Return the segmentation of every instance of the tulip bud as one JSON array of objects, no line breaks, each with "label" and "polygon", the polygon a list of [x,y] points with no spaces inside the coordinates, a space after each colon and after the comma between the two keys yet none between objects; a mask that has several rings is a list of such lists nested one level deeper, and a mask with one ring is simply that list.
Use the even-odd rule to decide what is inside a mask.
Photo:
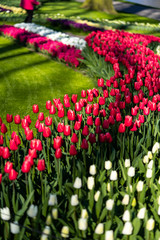
[{"label": "tulip bud", "polygon": [[12,181],[16,180],[18,175],[18,171],[17,173],[14,169],[10,169],[12,170],[9,172],[9,179]]},{"label": "tulip bud", "polygon": [[100,223],[96,226],[95,233],[99,235],[103,234],[104,230],[104,224],[102,223]]},{"label": "tulip bud", "polygon": [[113,230],[109,230],[105,232],[105,240],[114,240]]},{"label": "tulip bud", "polygon": [[77,176],[73,185],[74,188],[79,189],[82,187],[82,182],[81,178],[78,177]]},{"label": "tulip bud", "polygon": [[44,171],[45,169],[45,160],[44,159],[40,159],[38,160],[37,169],[40,171]]},{"label": "tulip bud", "polygon": [[10,226],[10,230],[12,234],[18,234],[20,232],[20,228],[17,221],[16,221],[12,223],[11,221]]},{"label": "tulip bud", "polygon": [[52,220],[50,213],[47,217],[46,221],[46,225],[51,225],[52,221]]},{"label": "tulip bud", "polygon": [[131,222],[125,222],[122,232],[122,234],[127,235],[131,235],[133,230],[133,227]]},{"label": "tulip bud", "polygon": [[132,204],[131,203],[132,207],[135,207],[136,205],[136,198],[134,198],[133,197]]},{"label": "tulip bud", "polygon": [[131,177],[135,176],[135,168],[134,167],[130,167],[128,170],[128,173],[127,173],[129,177]]},{"label": "tulip bud", "polygon": [[36,216],[38,212],[38,207],[37,206],[32,204],[32,206],[31,204],[27,212],[27,215],[32,218],[36,217]]},{"label": "tulip bud", "polygon": [[61,236],[64,238],[68,238],[69,236],[69,227],[67,226],[63,226],[61,230]]},{"label": "tulip bud", "polygon": [[137,192],[141,192],[143,189],[144,182],[142,181],[138,181],[137,186],[136,185]]},{"label": "tulip bud", "polygon": [[122,200],[122,205],[128,205],[129,203],[129,195],[127,194],[125,194]]},{"label": "tulip bud", "polygon": [[150,160],[151,158],[152,160],[153,155],[152,157],[152,152],[150,151],[149,150],[147,154]]},{"label": "tulip bud", "polygon": [[105,161],[105,168],[106,170],[110,170],[112,167],[112,163],[109,159],[108,161]]},{"label": "tulip bud", "polygon": [[143,163],[145,163],[145,164],[149,162],[149,158],[148,155],[145,155],[143,159]]},{"label": "tulip bud", "polygon": [[91,165],[89,169],[89,173],[92,175],[95,175],[96,173],[96,166],[95,165]]},{"label": "tulip bud", "polygon": [[107,210],[111,211],[113,209],[114,201],[115,200],[110,199],[106,201],[106,206]]},{"label": "tulip bud", "polygon": [[74,195],[72,195],[71,198],[71,205],[73,206],[77,206],[79,204],[78,195],[76,194]]},{"label": "tulip bud", "polygon": [[152,176],[152,169],[147,169],[146,176],[146,178],[151,178]]},{"label": "tulip bud", "polygon": [[3,208],[0,208],[0,215],[2,220],[6,221],[10,220],[11,216],[10,213],[10,209],[7,207]]},{"label": "tulip bud", "polygon": [[48,202],[48,205],[51,206],[57,205],[57,195],[55,194],[50,194]]},{"label": "tulip bud", "polygon": [[58,212],[57,208],[53,208],[52,211],[52,216],[54,220],[55,218],[55,221],[58,217]]},{"label": "tulip bud", "polygon": [[78,226],[79,230],[84,231],[86,230],[88,226],[87,221],[87,219],[85,218],[80,218],[78,221]]},{"label": "tulip bud", "polygon": [[130,190],[131,194],[133,190],[133,189],[132,185],[129,185],[129,189],[128,189],[128,185],[126,188],[127,191]]},{"label": "tulip bud", "polygon": [[152,231],[154,229],[155,223],[154,219],[152,218],[151,218],[147,221],[146,225],[146,229],[149,231]]},{"label": "tulip bud", "polygon": [[97,202],[99,198],[100,194],[100,193],[99,189],[95,194],[94,196],[94,200]]},{"label": "tulip bud", "polygon": [[48,226],[47,225],[43,231],[43,234],[41,236],[41,240],[48,240],[48,236],[50,235],[50,227]]},{"label": "tulip bud", "polygon": [[112,169],[110,176],[110,180],[115,181],[117,180],[117,171],[113,171]]},{"label": "tulip bud", "polygon": [[107,191],[110,192],[111,188],[111,184],[109,183],[107,183]]},{"label": "tulip bud", "polygon": [[130,167],[130,159],[125,159],[125,166],[126,168]]},{"label": "tulip bud", "polygon": [[140,219],[144,219],[146,210],[145,206],[144,208],[141,208],[138,212],[137,217]]},{"label": "tulip bud", "polygon": [[95,182],[94,181],[94,177],[90,176],[92,177],[88,177],[87,184],[88,189],[91,190],[93,189]]},{"label": "tulip bud", "polygon": [[88,213],[86,209],[82,209],[81,212],[81,218],[88,218]]},{"label": "tulip bud", "polygon": [[153,160],[151,160],[148,165],[147,167],[150,169],[152,169],[154,161],[153,163]]},{"label": "tulip bud", "polygon": [[160,148],[160,143],[156,142],[152,148],[152,152],[153,154],[158,152],[158,151]]},{"label": "tulip bud", "polygon": [[129,210],[126,210],[123,215],[122,217],[123,221],[128,222],[130,221],[130,214]]}]

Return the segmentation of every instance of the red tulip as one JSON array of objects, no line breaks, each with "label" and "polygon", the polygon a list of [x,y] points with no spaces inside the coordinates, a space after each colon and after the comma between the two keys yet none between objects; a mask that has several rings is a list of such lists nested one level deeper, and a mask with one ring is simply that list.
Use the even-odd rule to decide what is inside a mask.
[{"label": "red tulip", "polygon": [[87,136],[89,134],[89,130],[87,125],[85,125],[82,131],[82,135]]},{"label": "red tulip", "polygon": [[79,112],[80,111],[82,110],[82,107],[81,107],[79,102],[76,102],[75,105],[75,111]]},{"label": "red tulip", "polygon": [[116,113],[116,121],[118,122],[122,121],[122,118],[121,113]]},{"label": "red tulip", "polygon": [[81,121],[76,121],[74,127],[74,129],[78,131],[81,127]]},{"label": "red tulip", "polygon": [[75,145],[71,145],[70,148],[69,152],[71,156],[77,155],[77,151]]},{"label": "red tulip", "polygon": [[93,124],[93,120],[92,116],[87,116],[87,125],[92,126]]},{"label": "red tulip", "polygon": [[70,109],[69,109],[67,113],[68,119],[69,120],[71,121],[75,120],[75,112]]},{"label": "red tulip", "polygon": [[3,145],[3,141],[4,143],[3,139],[3,135],[0,135],[0,145]]},{"label": "red tulip", "polygon": [[62,152],[61,148],[57,148],[55,152],[55,157],[58,159],[62,157]]},{"label": "red tulip", "polygon": [[89,101],[87,102],[93,102],[93,94],[91,92],[88,96],[87,100]]},{"label": "red tulip", "polygon": [[28,141],[32,140],[34,136],[33,135],[33,130],[29,130],[31,129],[27,130],[26,134],[26,138]]},{"label": "red tulip", "polygon": [[76,121],[82,122],[82,114],[77,114],[76,117]]},{"label": "red tulip", "polygon": [[91,133],[90,132],[89,138],[89,142],[92,144],[96,142],[96,138],[95,134]]},{"label": "red tulip", "polygon": [[101,109],[99,112],[101,117],[105,117],[106,116],[106,112],[105,109]]},{"label": "red tulip", "polygon": [[12,181],[16,180],[18,175],[18,172],[17,172],[13,169],[12,168],[9,174],[9,179]]},{"label": "red tulip", "polygon": [[41,122],[37,119],[35,126],[35,128],[37,128],[38,130],[40,123]]},{"label": "red tulip", "polygon": [[2,173],[0,173],[0,185],[2,181]]},{"label": "red tulip", "polygon": [[64,123],[58,123],[57,130],[59,133],[63,132],[64,130]]},{"label": "red tulip", "polygon": [[101,105],[105,105],[105,97],[99,97],[99,104]]},{"label": "red tulip", "polygon": [[54,137],[53,144],[54,149],[57,149],[61,147],[62,145],[62,137],[61,136],[57,136],[55,139]]},{"label": "red tulip", "polygon": [[135,104],[139,103],[140,100],[138,96],[136,95],[134,96],[133,97],[133,101]]},{"label": "red tulip", "polygon": [[125,125],[126,127],[130,127],[132,124],[132,116],[127,115],[126,117],[125,115]]},{"label": "red tulip", "polygon": [[94,116],[98,116],[99,114],[99,109],[97,108],[93,108],[93,114]]},{"label": "red tulip", "polygon": [[135,123],[134,122],[130,129],[130,131],[137,131],[137,124]]},{"label": "red tulip", "polygon": [[16,144],[19,145],[21,144],[21,141],[19,136],[15,134],[13,138]]},{"label": "red tulip", "polygon": [[6,173],[10,173],[10,172],[13,167],[13,163],[8,161],[7,161],[4,167],[4,172]]},{"label": "red tulip", "polygon": [[30,125],[32,121],[31,120],[30,115],[28,115],[23,118],[26,119],[29,125]]},{"label": "red tulip", "polygon": [[53,99],[53,100],[55,107],[58,107],[58,104],[61,103],[60,100],[60,98],[56,99],[57,98]]},{"label": "red tulip", "polygon": [[19,148],[18,147],[15,141],[13,140],[15,139],[10,139],[10,150],[15,151]]},{"label": "red tulip", "polygon": [[6,116],[6,120],[9,124],[10,123],[13,121],[13,116],[9,114],[7,114]]},{"label": "red tulip", "polygon": [[104,90],[103,93],[103,97],[108,98],[109,96],[108,90]]},{"label": "red tulip", "polygon": [[45,160],[44,159],[40,159],[38,160],[37,169],[40,171],[44,171],[45,169]]},{"label": "red tulip", "polygon": [[108,129],[109,127],[109,120],[105,119],[104,120],[102,125],[103,129]]},{"label": "red tulip", "polygon": [[34,164],[34,162],[33,157],[28,154],[28,155],[25,156],[25,161],[28,161],[32,167]]},{"label": "red tulip", "polygon": [[62,107],[62,109],[58,111],[58,116],[59,118],[63,118],[64,116],[64,109]]},{"label": "red tulip", "polygon": [[2,156],[4,159],[8,159],[10,157],[10,153],[8,147],[4,147],[3,150]]},{"label": "red tulip", "polygon": [[55,109],[54,105],[51,105],[49,113],[51,114],[55,114],[56,113],[56,109]]},{"label": "red tulip", "polygon": [[132,116],[136,116],[137,114],[137,110],[134,108],[136,107],[132,108],[131,109],[131,114]]},{"label": "red tulip", "polygon": [[84,98],[86,97],[86,92],[87,91],[83,90],[81,92],[81,97]]},{"label": "red tulip", "polygon": [[38,132],[43,132],[45,127],[44,123],[39,123],[38,130]]},{"label": "red tulip", "polygon": [[0,127],[2,124],[2,120],[0,116]]},{"label": "red tulip", "polygon": [[149,107],[144,107],[143,112],[144,115],[149,115],[150,111]]},{"label": "red tulip", "polygon": [[131,98],[128,94],[126,97],[125,95],[125,102],[128,104],[132,103],[131,102]]},{"label": "red tulip", "polygon": [[37,152],[35,148],[33,149],[29,149],[29,156],[31,156],[33,158],[37,158]]},{"label": "red tulip", "polygon": [[64,99],[64,105],[67,109],[68,108],[71,106],[70,103],[70,99]]},{"label": "red tulip", "polygon": [[43,149],[41,140],[37,139],[36,142],[36,150],[38,151],[42,151],[42,149]]},{"label": "red tulip", "polygon": [[101,121],[99,117],[98,116],[95,120],[95,126],[100,126],[101,125]]},{"label": "red tulip", "polygon": [[81,148],[84,149],[88,149],[88,143],[86,139],[83,139],[81,144]]},{"label": "red tulip", "polygon": [[77,94],[73,94],[71,98],[71,101],[74,103],[78,102],[77,101]]},{"label": "red tulip", "polygon": [[38,120],[41,121],[45,120],[44,119],[44,113],[42,112],[40,112],[38,116]]},{"label": "red tulip", "polygon": [[119,126],[118,131],[120,133],[124,133],[125,131],[125,124],[121,123]]},{"label": "red tulip", "polygon": [[30,162],[25,160],[22,164],[21,169],[22,172],[24,173],[28,173],[30,171],[31,167],[31,163]]},{"label": "red tulip", "polygon": [[52,124],[52,117],[49,117],[49,116],[45,118],[45,122],[46,126],[51,126]]},{"label": "red tulip", "polygon": [[77,143],[78,142],[78,138],[76,134],[77,133],[73,133],[72,137],[71,138],[71,142],[73,143]]},{"label": "red tulip", "polygon": [[21,122],[21,120],[20,115],[16,115],[14,118],[15,125],[16,124],[20,124]]},{"label": "red tulip", "polygon": [[102,144],[103,143],[106,141],[106,137],[105,134],[101,133],[99,135],[99,140]]},{"label": "red tulip", "polygon": [[22,119],[21,122],[22,128],[24,128],[29,127],[29,123],[28,123],[27,119]]},{"label": "red tulip", "polygon": [[98,85],[99,87],[103,87],[104,85],[104,80],[105,79],[102,78],[98,79]]},{"label": "red tulip", "polygon": [[33,111],[33,113],[38,113],[39,112],[39,108],[38,105],[34,104],[32,107]]},{"label": "red tulip", "polygon": [[65,136],[69,136],[71,134],[71,130],[69,125],[65,125],[64,128],[64,134]]},{"label": "red tulip", "polygon": [[5,134],[8,130],[7,129],[6,125],[3,123],[2,122],[1,129],[1,133]]},{"label": "red tulip", "polygon": [[51,136],[51,129],[48,127],[44,127],[43,134],[44,137],[47,138]]},{"label": "red tulip", "polygon": [[50,110],[52,104],[50,100],[49,99],[46,103],[46,109],[49,110]]},{"label": "red tulip", "polygon": [[105,134],[106,140],[109,144],[110,143],[113,141],[111,134],[108,132]]},{"label": "red tulip", "polygon": [[92,104],[87,104],[87,105],[85,109],[86,114],[91,114],[92,110]]},{"label": "red tulip", "polygon": [[144,115],[139,115],[138,120],[140,120],[141,123],[144,123],[145,119],[144,121]]}]

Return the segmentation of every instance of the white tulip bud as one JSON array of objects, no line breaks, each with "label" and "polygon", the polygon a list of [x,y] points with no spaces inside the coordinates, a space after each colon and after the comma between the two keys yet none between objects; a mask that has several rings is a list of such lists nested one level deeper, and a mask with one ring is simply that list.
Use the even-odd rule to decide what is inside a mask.
[{"label": "white tulip bud", "polygon": [[146,229],[149,231],[152,231],[154,229],[155,223],[154,219],[152,218],[151,218],[147,221],[146,225]]},{"label": "white tulip bud", "polygon": [[143,163],[145,163],[145,164],[149,162],[149,158],[148,155],[145,155],[143,159]]},{"label": "white tulip bud", "polygon": [[130,220],[130,214],[129,210],[126,210],[123,215],[122,219],[124,220],[122,221],[129,222]]},{"label": "white tulip bud", "polygon": [[144,219],[146,210],[145,206],[144,208],[141,208],[138,212],[137,217],[140,219]]},{"label": "white tulip bud", "polygon": [[27,215],[32,218],[36,217],[36,216],[38,212],[38,207],[37,206],[32,204],[32,206],[31,204],[27,212]]},{"label": "white tulip bud", "polygon": [[147,154],[150,160],[151,158],[152,160],[153,155],[152,157],[152,152],[150,151],[149,150]]},{"label": "white tulip bud", "polygon": [[[133,189],[132,185],[129,185],[130,192],[132,193]],[[127,192],[128,190],[128,185],[126,188]]]},{"label": "white tulip bud", "polygon": [[94,200],[97,202],[99,198],[100,194],[100,193],[99,189],[95,194],[94,196]]},{"label": "white tulip bud", "polygon": [[138,181],[137,186],[136,185],[137,192],[141,192],[143,190],[144,182],[142,181]]},{"label": "white tulip bud", "polygon": [[122,232],[122,234],[127,235],[131,235],[133,230],[133,227],[131,222],[125,222]]},{"label": "white tulip bud", "polygon": [[69,236],[69,227],[67,226],[63,226],[61,230],[61,236],[64,238],[68,238]]},{"label": "white tulip bud", "polygon": [[114,240],[113,231],[114,230],[109,230],[105,232],[105,240]]},{"label": "white tulip bud", "polygon": [[87,222],[87,218],[80,218],[78,221],[78,226],[79,230],[85,231],[86,230],[88,226]]},{"label": "white tulip bud", "polygon": [[86,209],[82,209],[81,212],[81,218],[88,218],[88,213]]},{"label": "white tulip bud", "polygon": [[112,162],[110,160],[106,160],[108,161],[105,161],[105,168],[106,170],[110,170],[112,167]]},{"label": "white tulip bud", "polygon": [[50,194],[49,196],[48,205],[51,206],[57,205],[57,195],[55,194]]},{"label": "white tulip bud", "polygon": [[76,194],[74,195],[72,195],[71,198],[71,205],[73,206],[77,206],[79,204],[78,195]]},{"label": "white tulip bud", "polygon": [[130,167],[130,159],[125,159],[125,166],[126,168]]},{"label": "white tulip bud", "polygon": [[103,234],[104,230],[104,224],[102,223],[100,223],[96,226],[95,233],[100,235]]},{"label": "white tulip bud", "polygon": [[12,234],[18,234],[20,232],[20,228],[18,222],[16,221],[12,223],[10,223],[10,230]]},{"label": "white tulip bud", "polygon": [[129,203],[129,195],[127,194],[125,194],[122,200],[122,205],[128,205]]},{"label": "white tulip bud", "polygon": [[92,190],[94,186],[95,182],[94,184],[94,177],[90,176],[92,177],[88,177],[87,184],[89,190]]},{"label": "white tulip bud", "polygon": [[106,206],[107,210],[111,211],[113,209],[114,201],[115,200],[110,199],[106,201]]},{"label": "white tulip bud", "polygon": [[152,169],[147,169],[146,176],[146,178],[151,178],[152,176]]},{"label": "white tulip bud", "polygon": [[153,165],[153,160],[151,160],[148,165],[147,167],[150,169],[152,169]]},{"label": "white tulip bud", "polygon": [[82,182],[81,178],[77,177],[76,177],[73,187],[77,189],[80,189],[82,186]]},{"label": "white tulip bud", "polygon": [[135,168],[131,166],[130,168],[129,166],[128,172],[129,173],[127,173],[129,177],[131,177],[135,176]]},{"label": "white tulip bud", "polygon": [[111,188],[111,187],[110,183],[107,183],[107,191],[110,192]]},{"label": "white tulip bud", "polygon": [[160,148],[160,144],[157,142],[156,142],[153,147],[152,150],[153,155],[154,153],[158,152],[159,148]]},{"label": "white tulip bud", "polygon": [[50,235],[50,227],[48,226],[47,225],[43,231],[43,234],[41,236],[41,240],[48,240],[48,236]]},{"label": "white tulip bud", "polygon": [[1,218],[2,220],[6,221],[10,220],[11,216],[10,213],[10,209],[7,207],[3,208],[0,208],[0,212]]},{"label": "white tulip bud", "polygon": [[158,215],[160,215],[160,205],[158,208]]},{"label": "white tulip bud", "polygon": [[89,169],[89,173],[92,175],[95,175],[96,173],[96,166],[95,165],[91,165]]},{"label": "white tulip bud", "polygon": [[117,176],[117,171],[112,170],[110,176],[110,180],[115,181],[116,181],[118,177]]},{"label": "white tulip bud", "polygon": [[52,211],[52,216],[54,220],[55,218],[55,221],[58,217],[58,209],[57,208],[53,208]]},{"label": "white tulip bud", "polygon": [[50,213],[47,217],[46,221],[46,225],[51,225],[52,221],[52,220]]}]

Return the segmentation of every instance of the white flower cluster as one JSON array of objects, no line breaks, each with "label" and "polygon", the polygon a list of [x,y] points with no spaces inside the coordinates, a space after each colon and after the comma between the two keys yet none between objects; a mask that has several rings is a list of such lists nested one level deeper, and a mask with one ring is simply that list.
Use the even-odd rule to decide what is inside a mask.
[{"label": "white flower cluster", "polygon": [[42,36],[44,36],[54,41],[62,42],[64,44],[76,47],[78,49],[82,50],[86,45],[86,41],[83,39],[76,37],[68,36],[70,35],[61,32],[55,31],[51,29],[47,28],[43,26],[38,25],[34,23],[20,23],[13,25],[18,28],[24,29],[30,32],[36,33]]}]

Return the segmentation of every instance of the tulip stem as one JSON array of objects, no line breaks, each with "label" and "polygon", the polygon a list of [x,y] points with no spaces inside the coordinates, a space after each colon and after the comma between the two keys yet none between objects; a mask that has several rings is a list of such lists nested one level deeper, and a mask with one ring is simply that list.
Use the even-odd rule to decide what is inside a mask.
[{"label": "tulip stem", "polygon": [[47,148],[48,162],[48,174],[52,173],[51,172],[51,168],[49,154],[49,139],[47,137]]},{"label": "tulip stem", "polygon": [[42,170],[40,173],[41,184],[42,194],[42,203],[44,203],[44,194],[43,181]]},{"label": "tulip stem", "polygon": [[25,177],[26,185],[26,189],[27,199],[28,197],[28,180],[27,173],[25,173]]}]

